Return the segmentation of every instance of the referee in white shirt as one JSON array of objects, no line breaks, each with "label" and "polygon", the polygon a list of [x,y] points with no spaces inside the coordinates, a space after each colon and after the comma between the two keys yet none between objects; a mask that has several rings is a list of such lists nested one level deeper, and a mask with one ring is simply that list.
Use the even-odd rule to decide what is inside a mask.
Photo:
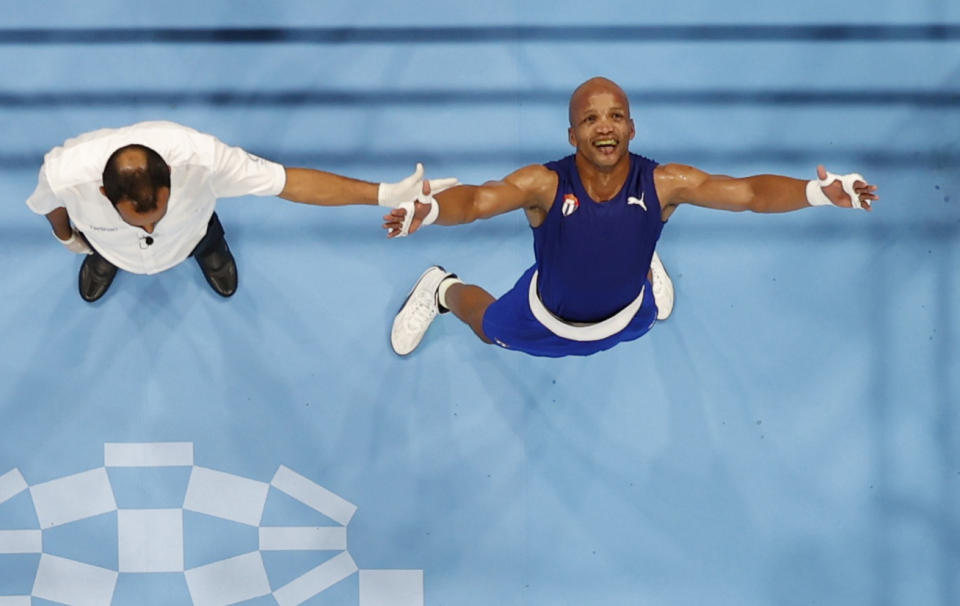
[{"label": "referee in white shirt", "polygon": [[422,191],[422,169],[397,184],[369,183],[311,169],[289,168],[226,145],[213,136],[170,122],[145,122],[122,128],[97,130],[69,140],[47,153],[41,168],[37,188],[26,202],[30,209],[47,217],[58,240],[74,253],[87,254],[79,272],[79,288],[82,299],[93,303],[105,294],[119,268],[132,273],[152,274],[164,271],[193,255],[213,290],[226,298],[235,293],[238,281],[235,261],[226,243],[222,227],[214,210],[217,198],[249,195],[277,196],[296,202],[327,206],[353,204],[393,206],[415,199]]}]

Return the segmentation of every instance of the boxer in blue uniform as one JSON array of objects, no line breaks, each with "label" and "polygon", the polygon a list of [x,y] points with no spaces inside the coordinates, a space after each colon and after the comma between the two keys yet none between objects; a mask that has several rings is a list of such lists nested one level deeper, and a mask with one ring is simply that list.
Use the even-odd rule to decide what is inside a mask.
[{"label": "boxer in blue uniform", "polygon": [[821,204],[869,210],[877,189],[857,174],[835,175],[818,166],[818,179],[805,181],[773,174],[739,178],[710,174],[680,163],[663,165],[628,151],[635,132],[626,95],[618,85],[604,78],[594,78],[580,85],[571,96],[569,139],[577,153],[552,163],[523,167],[498,182],[454,187],[411,208],[397,208],[384,218],[389,237],[412,233],[423,223],[457,225],[523,208],[534,234],[535,262],[508,293],[497,299],[478,286],[466,284],[439,266],[428,268],[418,280],[394,320],[390,341],[395,352],[403,356],[415,350],[436,314],[450,310],[486,342],[540,356],[588,355],[644,335],[656,321],[668,318],[673,306],[673,286],[654,250],[664,224],[681,203],[732,211],[787,212]]}]

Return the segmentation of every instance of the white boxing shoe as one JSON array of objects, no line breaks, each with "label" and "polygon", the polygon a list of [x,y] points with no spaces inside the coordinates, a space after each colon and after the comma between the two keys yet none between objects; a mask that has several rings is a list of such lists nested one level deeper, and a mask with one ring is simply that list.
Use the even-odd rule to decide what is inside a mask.
[{"label": "white boxing shoe", "polygon": [[672,281],[665,269],[657,253],[654,251],[651,263],[651,267],[653,294],[658,311],[657,316],[658,321],[666,320],[671,315],[674,305],[674,289]]},{"label": "white boxing shoe", "polygon": [[438,293],[440,284],[446,277],[455,275],[448,272],[441,266],[432,266],[421,275],[415,284],[395,317],[391,332],[391,345],[396,354],[403,356],[408,355],[418,346],[430,325],[439,312]]}]

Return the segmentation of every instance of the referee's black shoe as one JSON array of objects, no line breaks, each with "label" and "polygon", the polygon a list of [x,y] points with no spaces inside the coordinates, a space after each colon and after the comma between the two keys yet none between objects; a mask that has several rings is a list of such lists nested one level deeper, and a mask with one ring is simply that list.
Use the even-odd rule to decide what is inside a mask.
[{"label": "referee's black shoe", "polygon": [[88,302],[94,302],[105,294],[112,282],[117,272],[117,267],[95,252],[87,255],[81,266],[79,274],[79,291],[82,298]]},{"label": "referee's black shoe", "polygon": [[208,283],[216,293],[224,297],[230,297],[236,292],[238,284],[237,270],[234,258],[227,245],[226,240],[222,238],[210,249],[202,254],[196,254],[195,257]]}]

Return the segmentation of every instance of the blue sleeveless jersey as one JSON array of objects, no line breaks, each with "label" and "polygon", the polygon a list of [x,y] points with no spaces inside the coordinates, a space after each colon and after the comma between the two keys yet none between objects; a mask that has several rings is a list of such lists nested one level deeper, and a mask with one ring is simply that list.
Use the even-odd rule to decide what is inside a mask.
[{"label": "blue sleeveless jersey", "polygon": [[658,163],[639,155],[630,154],[630,173],[621,191],[611,200],[599,203],[591,199],[582,185],[573,155],[544,165],[558,174],[558,185],[556,197],[544,223],[533,229],[535,254],[540,298],[547,308],[562,319],[575,322],[595,322],[608,318],[626,306],[638,296],[644,284],[654,250],[663,226],[660,203],[654,185],[653,172]]}]

